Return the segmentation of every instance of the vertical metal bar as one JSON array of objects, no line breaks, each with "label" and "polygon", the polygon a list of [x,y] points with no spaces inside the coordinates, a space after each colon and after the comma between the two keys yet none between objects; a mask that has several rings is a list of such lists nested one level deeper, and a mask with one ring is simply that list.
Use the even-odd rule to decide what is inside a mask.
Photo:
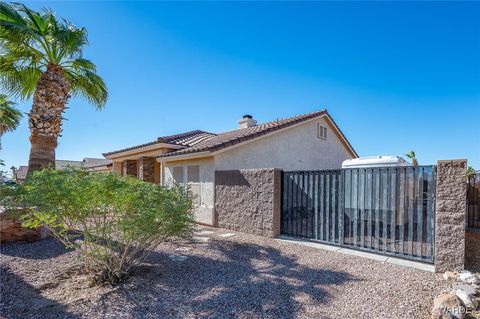
[{"label": "vertical metal bar", "polygon": [[299,203],[298,205],[299,199],[299,174],[295,172],[294,175],[294,184],[293,182],[294,187],[293,191],[294,195],[293,205],[294,219],[294,225],[293,233],[295,236],[299,236],[298,227],[300,221],[299,212]]},{"label": "vertical metal bar", "polygon": [[287,180],[285,177],[285,173],[283,172],[281,173],[282,179],[281,202],[282,203],[281,218],[281,234],[285,234],[285,229],[287,217],[287,205],[288,197],[286,196],[287,184]]},{"label": "vertical metal bar", "polygon": [[315,171],[314,176],[314,217],[315,215],[314,224],[314,238],[318,240],[318,195],[318,171]]},{"label": "vertical metal bar", "polygon": [[303,231],[304,237],[308,238],[309,236],[308,232],[309,226],[309,208],[310,210],[309,201],[309,181],[308,183],[310,173],[305,171],[304,176],[304,204],[305,220],[304,227]]},{"label": "vertical metal bar", "polygon": [[423,181],[424,167],[420,167],[418,173],[418,185],[417,192],[418,190],[417,215],[417,256],[422,257],[423,255],[423,212],[424,200],[423,185]]},{"label": "vertical metal bar", "polygon": [[376,168],[375,170],[374,168],[375,176],[375,248],[378,252],[380,249],[380,205],[381,201],[380,196],[380,186],[381,182],[380,169]]},{"label": "vertical metal bar", "polygon": [[353,171],[352,169],[352,183],[351,187],[352,197],[352,203],[353,221],[352,225],[353,229],[353,245],[357,247],[357,227],[358,219],[357,215],[358,211],[358,193],[357,195],[358,187],[358,169],[354,169]]},{"label": "vertical metal bar", "polygon": [[433,226],[432,220],[433,214],[432,209],[433,195],[434,197],[433,186],[433,170],[431,167],[427,173],[427,190],[426,188],[427,196],[427,200],[426,207],[427,205],[426,222],[426,230],[425,228],[428,251],[427,254],[427,259],[431,260],[433,256],[433,242],[432,233],[434,225]]},{"label": "vertical metal bar", "polygon": [[355,213],[354,190],[354,175],[355,169],[351,169],[350,172],[350,177],[349,186],[348,184],[350,198],[349,215],[349,244],[352,245],[354,244],[354,233],[353,228],[355,217]]},{"label": "vertical metal bar", "polygon": [[339,179],[339,214],[338,218],[339,224],[339,237],[338,235],[339,244],[342,245],[344,244],[344,235],[345,237],[344,230],[345,208],[345,191],[344,187],[345,183],[345,170],[340,170]]},{"label": "vertical metal bar", "polygon": [[408,168],[409,172],[408,177],[408,187],[409,185],[407,201],[408,199],[408,252],[410,256],[413,256],[413,229],[414,231],[413,204],[414,189],[415,181],[415,169],[416,168],[412,167]]},{"label": "vertical metal bar", "polygon": [[399,238],[399,253],[403,255],[404,253],[404,242],[405,210],[405,179],[406,171],[405,167],[400,169],[399,184]]},{"label": "vertical metal bar", "polygon": [[365,246],[364,220],[365,202],[365,186],[364,188],[365,182],[365,169],[361,169],[363,170],[359,170],[358,194],[359,199],[359,203],[358,207],[359,211],[359,222],[360,230],[359,234],[360,238],[359,243],[361,247]]},{"label": "vertical metal bar", "polygon": [[302,237],[306,237],[305,231],[306,219],[307,215],[306,198],[305,179],[305,172],[301,172],[301,203],[302,211],[301,209],[302,215],[300,232]]},{"label": "vertical metal bar", "polygon": [[398,211],[397,210],[397,178],[398,174],[397,168],[393,168],[391,174],[391,190],[390,188],[391,196],[390,206],[391,216],[390,234],[391,246],[391,252],[397,252],[396,247],[396,231]]},{"label": "vertical metal bar", "polygon": [[326,237],[325,239],[328,243],[330,240],[330,212],[331,214],[330,207],[330,172],[327,172],[325,176],[326,179],[325,184],[325,195],[326,193],[325,200],[325,206],[326,222],[325,226],[326,230],[325,233]]},{"label": "vertical metal bar", "polygon": [[382,171],[383,188],[382,201],[383,205],[382,212],[382,216],[383,230],[382,234],[383,240],[383,249],[385,252],[388,251],[388,236],[387,238],[388,232],[388,211],[389,205],[388,201],[389,201],[388,197],[389,187],[389,170],[387,167],[386,172],[384,168]]},{"label": "vertical metal bar", "polygon": [[332,242],[337,242],[337,232],[338,222],[337,218],[338,214],[338,176],[337,171],[336,171],[332,173]]},{"label": "vertical metal bar", "polygon": [[289,195],[290,199],[289,204],[289,214],[290,218],[289,227],[289,235],[294,235],[294,225],[295,221],[294,208],[293,210],[294,204],[294,177],[293,173],[289,173]]},{"label": "vertical metal bar", "polygon": [[313,201],[314,195],[314,186],[313,182],[314,176],[314,172],[310,172],[309,175],[309,225],[309,229],[308,227],[309,233],[309,238],[314,238],[314,199]]},{"label": "vertical metal bar", "polygon": [[320,200],[320,221],[319,226],[320,232],[320,240],[324,241],[324,232],[323,228],[324,222],[324,172],[321,172],[319,177],[320,181],[319,187],[320,186],[319,192]]},{"label": "vertical metal bar", "polygon": [[370,167],[368,170],[369,181],[368,182],[368,230],[367,234],[368,238],[368,248],[370,249],[374,248],[372,230],[373,207],[373,171]]}]

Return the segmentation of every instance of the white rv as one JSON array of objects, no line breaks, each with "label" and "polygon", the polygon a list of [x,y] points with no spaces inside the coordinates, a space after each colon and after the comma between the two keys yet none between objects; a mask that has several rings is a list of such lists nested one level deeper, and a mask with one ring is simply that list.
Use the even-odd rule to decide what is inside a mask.
[{"label": "white rv", "polygon": [[401,157],[397,156],[370,156],[368,157],[363,157],[352,159],[348,159],[342,162],[342,168],[363,168],[384,167],[412,166],[412,165]]}]

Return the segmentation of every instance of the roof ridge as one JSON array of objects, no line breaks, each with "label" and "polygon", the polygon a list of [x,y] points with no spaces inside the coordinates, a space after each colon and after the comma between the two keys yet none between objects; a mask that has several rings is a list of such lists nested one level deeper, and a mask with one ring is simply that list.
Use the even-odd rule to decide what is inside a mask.
[{"label": "roof ridge", "polygon": [[[254,126],[260,126],[264,125],[273,124],[283,121],[291,120],[295,118],[301,117],[305,117],[310,116],[314,114],[328,113],[326,108],[325,108],[318,111],[315,111],[298,115],[282,118],[278,118],[275,120],[270,121],[261,123]],[[233,130],[221,132],[215,135],[219,136],[218,135],[237,131],[250,129],[252,127],[248,127],[246,128],[238,128]]]},{"label": "roof ridge", "polygon": [[[158,157],[167,157],[203,151],[214,151],[245,141],[291,126],[304,121],[318,117],[322,115],[329,115],[326,109],[321,109],[323,110],[303,114],[276,120],[245,128],[220,133],[215,137],[205,140],[206,144],[202,142],[198,144],[179,150],[159,155]],[[227,135],[226,139],[222,140],[223,135]],[[218,140],[212,142],[217,136]],[[228,137],[228,134],[233,134],[232,136]],[[210,140],[210,145],[207,144]]]}]

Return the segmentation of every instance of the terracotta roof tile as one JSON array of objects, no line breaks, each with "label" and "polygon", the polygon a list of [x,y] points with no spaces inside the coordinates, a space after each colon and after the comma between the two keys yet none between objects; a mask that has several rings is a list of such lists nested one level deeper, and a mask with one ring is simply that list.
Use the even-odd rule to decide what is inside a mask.
[{"label": "terracotta roof tile", "polygon": [[194,145],[180,150],[159,155],[158,157],[168,157],[204,151],[215,151],[246,141],[295,124],[326,114],[328,114],[326,110],[319,111],[292,117],[264,123],[252,127],[221,133],[206,139]]},{"label": "terracotta roof tile", "polygon": [[114,154],[123,152],[133,150],[152,145],[165,143],[174,145],[178,146],[182,146],[189,147],[194,145],[204,140],[216,135],[217,134],[202,131],[200,130],[196,130],[178,134],[169,136],[165,136],[157,138],[157,140],[142,144],[118,150],[110,152],[103,153],[104,156],[108,156]]}]

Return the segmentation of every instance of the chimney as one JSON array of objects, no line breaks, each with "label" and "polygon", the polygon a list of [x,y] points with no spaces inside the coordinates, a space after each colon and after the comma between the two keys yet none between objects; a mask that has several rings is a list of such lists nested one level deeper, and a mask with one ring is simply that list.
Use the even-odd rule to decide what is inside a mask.
[{"label": "chimney", "polygon": [[238,121],[239,125],[239,129],[242,129],[255,126],[257,125],[257,121],[253,119],[251,115],[244,115],[243,118]]}]

